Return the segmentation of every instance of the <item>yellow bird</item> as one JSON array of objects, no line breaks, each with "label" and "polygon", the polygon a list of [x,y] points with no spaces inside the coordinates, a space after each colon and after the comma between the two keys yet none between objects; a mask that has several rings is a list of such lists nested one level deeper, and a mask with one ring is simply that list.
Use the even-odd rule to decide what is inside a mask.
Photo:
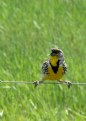
[{"label": "yellow bird", "polygon": [[[60,83],[64,83],[64,81],[61,81],[62,76],[67,72],[67,66],[64,59],[64,55],[62,50],[57,48],[53,48],[51,49],[50,58],[43,63],[42,68],[42,77],[41,81],[36,81],[33,83],[35,86],[35,87],[40,84],[44,82],[42,81],[49,80],[56,80],[60,82]],[[68,86],[69,88],[71,84],[71,82],[69,82],[65,81],[65,82]]]}]

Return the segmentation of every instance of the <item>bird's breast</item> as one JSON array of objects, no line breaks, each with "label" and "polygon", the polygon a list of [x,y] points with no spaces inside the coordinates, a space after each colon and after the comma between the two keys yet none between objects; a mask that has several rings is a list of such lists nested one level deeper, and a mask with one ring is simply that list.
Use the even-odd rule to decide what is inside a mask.
[{"label": "bird's breast", "polygon": [[44,80],[60,80],[62,77],[64,72],[63,67],[59,66],[61,67],[58,67],[58,71],[55,73],[53,70],[51,66],[48,68],[49,75],[48,73],[45,77]]}]

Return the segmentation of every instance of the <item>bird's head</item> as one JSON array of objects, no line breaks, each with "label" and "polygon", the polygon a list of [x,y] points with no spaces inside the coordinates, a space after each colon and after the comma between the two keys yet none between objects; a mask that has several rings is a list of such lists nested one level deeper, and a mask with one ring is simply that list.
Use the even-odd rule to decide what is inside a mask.
[{"label": "bird's head", "polygon": [[51,51],[50,55],[50,59],[54,66],[55,64],[55,62],[56,64],[58,60],[64,60],[64,55],[62,50],[57,48],[52,48]]}]

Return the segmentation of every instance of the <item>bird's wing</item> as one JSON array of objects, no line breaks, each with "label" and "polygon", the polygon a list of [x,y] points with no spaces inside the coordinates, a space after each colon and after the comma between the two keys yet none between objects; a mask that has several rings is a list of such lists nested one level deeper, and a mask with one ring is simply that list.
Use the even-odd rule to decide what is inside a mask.
[{"label": "bird's wing", "polygon": [[67,66],[65,62],[66,61],[60,61],[59,66],[62,66],[64,71],[64,75],[67,71]]},{"label": "bird's wing", "polygon": [[63,64],[64,73],[68,72],[67,71],[67,66],[65,62]]},{"label": "bird's wing", "polygon": [[49,65],[49,61],[48,60],[44,62],[42,66],[42,74],[49,74],[48,69]]}]

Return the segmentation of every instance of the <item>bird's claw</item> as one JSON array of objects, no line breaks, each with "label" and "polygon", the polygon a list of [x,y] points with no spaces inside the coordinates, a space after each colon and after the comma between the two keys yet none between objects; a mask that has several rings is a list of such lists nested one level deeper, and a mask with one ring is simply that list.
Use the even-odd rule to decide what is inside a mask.
[{"label": "bird's claw", "polygon": [[72,85],[72,83],[68,81],[66,82],[68,87],[69,89]]},{"label": "bird's claw", "polygon": [[36,87],[39,85],[39,81],[34,81],[33,83],[35,88]]}]

